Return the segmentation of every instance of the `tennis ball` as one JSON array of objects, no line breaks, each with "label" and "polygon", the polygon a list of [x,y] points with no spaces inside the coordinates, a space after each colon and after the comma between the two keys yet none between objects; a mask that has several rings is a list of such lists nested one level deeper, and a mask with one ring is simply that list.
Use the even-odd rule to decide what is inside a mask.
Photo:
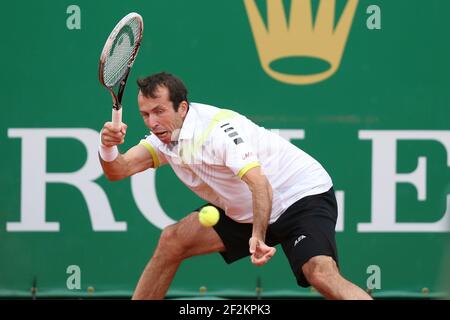
[{"label": "tennis ball", "polygon": [[198,216],[201,224],[206,227],[211,227],[215,225],[218,221],[220,216],[219,212],[215,207],[211,206],[204,206],[200,211]]}]

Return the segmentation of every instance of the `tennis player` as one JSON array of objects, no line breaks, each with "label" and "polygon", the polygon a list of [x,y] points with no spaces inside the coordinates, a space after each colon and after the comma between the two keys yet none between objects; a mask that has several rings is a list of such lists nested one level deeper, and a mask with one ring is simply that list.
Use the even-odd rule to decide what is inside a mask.
[{"label": "tennis player", "polygon": [[249,255],[253,264],[260,266],[268,262],[276,252],[276,245],[281,244],[298,284],[303,287],[312,286],[327,299],[372,299],[365,291],[342,277],[339,272],[335,233],[337,206],[331,178],[322,166],[308,154],[279,136],[257,125],[245,117],[232,111],[198,103],[189,103],[187,90],[182,81],[169,73],[160,73],[138,80],[139,91],[138,98],[139,111],[151,134],[123,154],[119,153],[117,145],[123,143],[126,132],[126,124],[116,130],[110,122],[105,123],[101,132],[100,159],[106,177],[112,181],[123,179],[144,170],[169,164],[183,183],[207,203],[216,207],[220,212],[219,222],[212,228],[201,226],[198,217],[199,207],[178,222],[164,229],[153,255],[142,274],[132,299],[163,299],[182,261],[193,256],[219,252],[228,264]]}]

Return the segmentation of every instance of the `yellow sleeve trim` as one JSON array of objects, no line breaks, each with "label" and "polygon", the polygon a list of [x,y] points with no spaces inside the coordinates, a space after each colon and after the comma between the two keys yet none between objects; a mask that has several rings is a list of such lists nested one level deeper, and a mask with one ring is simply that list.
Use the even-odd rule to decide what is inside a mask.
[{"label": "yellow sleeve trim", "polygon": [[259,162],[252,162],[248,164],[241,169],[240,170],[238,173],[239,178],[243,179],[242,178],[249,170],[253,168],[258,167],[260,166]]},{"label": "yellow sleeve trim", "polygon": [[141,140],[139,144],[140,145],[144,146],[149,152],[151,155],[153,160],[154,168],[156,168],[160,166],[160,163],[155,150],[146,140]]}]

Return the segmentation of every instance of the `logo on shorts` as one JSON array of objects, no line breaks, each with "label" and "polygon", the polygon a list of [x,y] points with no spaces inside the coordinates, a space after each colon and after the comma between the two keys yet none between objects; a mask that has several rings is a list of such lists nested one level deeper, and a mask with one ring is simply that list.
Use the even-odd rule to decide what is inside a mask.
[{"label": "logo on shorts", "polygon": [[300,235],[297,239],[296,241],[295,239],[294,246],[294,247],[301,241],[305,238],[307,237],[303,235]]}]

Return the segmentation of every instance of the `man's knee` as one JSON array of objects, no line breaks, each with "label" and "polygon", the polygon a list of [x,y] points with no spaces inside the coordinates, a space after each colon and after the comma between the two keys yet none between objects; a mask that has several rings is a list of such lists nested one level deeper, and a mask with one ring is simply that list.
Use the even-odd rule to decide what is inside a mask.
[{"label": "man's knee", "polygon": [[193,256],[215,252],[223,251],[224,247],[223,242],[213,228],[206,228],[199,223],[198,219],[198,215],[196,212],[187,216],[178,222],[165,228],[160,237],[156,251],[154,255],[163,259],[182,260]]},{"label": "man's knee", "polygon": [[156,253],[175,259],[183,259],[183,254],[187,249],[185,240],[182,239],[179,232],[179,223],[175,223],[164,228],[160,236],[157,248]]},{"label": "man's knee", "polygon": [[339,276],[339,272],[337,266],[335,262],[332,257],[326,256],[317,256],[310,259],[303,265],[302,269],[303,273],[310,284],[315,287],[319,288],[326,284],[332,284],[333,280],[337,279]]}]

